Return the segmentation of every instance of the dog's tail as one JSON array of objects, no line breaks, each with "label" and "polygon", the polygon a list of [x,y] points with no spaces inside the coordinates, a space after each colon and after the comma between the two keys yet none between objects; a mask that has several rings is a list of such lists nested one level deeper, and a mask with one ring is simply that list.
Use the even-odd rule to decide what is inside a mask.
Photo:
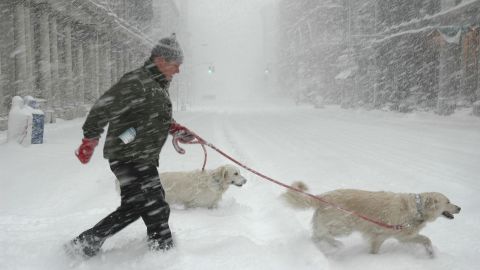
[{"label": "dog's tail", "polygon": [[[287,190],[287,191],[281,195],[282,199],[287,202],[287,204],[295,208],[302,209],[310,208],[313,207],[313,208],[317,207],[318,203],[318,201],[313,198],[301,193],[294,190],[288,189]],[[306,184],[300,181],[295,181],[297,182],[293,182],[291,186],[302,191],[308,191],[308,188]]]}]

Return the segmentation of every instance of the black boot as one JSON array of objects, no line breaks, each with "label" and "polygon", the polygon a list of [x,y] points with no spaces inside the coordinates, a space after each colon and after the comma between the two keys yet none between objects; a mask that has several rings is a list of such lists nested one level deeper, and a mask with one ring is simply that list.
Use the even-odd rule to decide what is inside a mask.
[{"label": "black boot", "polygon": [[89,258],[95,256],[99,252],[102,245],[104,241],[93,236],[84,236],[80,235],[69,242],[65,246],[66,252],[73,256],[80,256],[84,258]]},{"label": "black boot", "polygon": [[167,237],[160,237],[159,238],[160,234],[154,233],[148,236],[148,246],[150,250],[155,251],[166,251],[174,247],[174,243],[170,233],[167,234]]}]

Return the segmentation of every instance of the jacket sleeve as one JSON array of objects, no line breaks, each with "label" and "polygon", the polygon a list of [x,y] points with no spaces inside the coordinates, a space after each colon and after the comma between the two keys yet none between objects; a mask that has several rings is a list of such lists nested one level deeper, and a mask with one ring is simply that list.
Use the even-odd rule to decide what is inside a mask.
[{"label": "jacket sleeve", "polygon": [[136,84],[136,82],[132,80],[125,81],[121,81],[114,85],[99,98],[92,107],[82,128],[83,132],[85,138],[99,138],[104,131],[105,126],[111,121],[119,116],[126,111],[130,109],[135,90],[140,90]]}]

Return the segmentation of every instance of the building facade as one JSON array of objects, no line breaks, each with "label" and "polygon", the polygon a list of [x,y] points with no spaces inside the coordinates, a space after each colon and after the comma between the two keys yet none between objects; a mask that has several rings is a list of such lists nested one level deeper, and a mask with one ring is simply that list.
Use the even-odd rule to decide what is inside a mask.
[{"label": "building facade", "polygon": [[334,78],[340,69],[337,64],[339,58],[346,48],[345,37],[346,30],[344,26],[345,22],[345,8],[342,0],[330,0],[320,1],[310,0],[306,1],[282,0],[279,4],[279,40],[278,67],[279,71],[278,80],[285,93],[295,95],[297,99],[305,95],[309,95],[313,92],[335,99],[337,94]]},{"label": "building facade", "polygon": [[417,109],[428,109],[444,115],[452,113],[456,108],[473,106],[480,103],[480,0],[350,0],[304,1],[282,0],[280,6],[280,21],[284,22],[282,28],[284,34],[280,59],[284,59],[283,65],[282,85],[296,92],[299,86],[311,88],[315,95],[320,95],[329,103],[340,104],[346,108],[354,107],[383,108],[405,112]]},{"label": "building facade", "polygon": [[[457,107],[471,107],[480,97],[479,59],[480,55],[480,1],[454,0],[394,1],[378,1],[377,8],[379,19],[377,23],[379,37],[372,42],[375,53],[375,59],[374,64],[377,71],[375,81],[377,86],[377,92],[372,96],[377,106],[387,104],[395,110],[408,111],[418,108],[424,108],[433,110],[440,114],[445,115],[452,114]],[[394,14],[409,14],[402,17]],[[392,7],[395,1],[398,4]]]},{"label": "building facade", "polygon": [[32,96],[38,99],[42,108],[46,113],[46,121],[51,122],[57,117],[68,119],[84,115],[92,103],[127,71],[140,65],[147,57],[154,43],[145,34],[151,30],[153,15],[152,0],[74,0],[70,1],[56,0],[0,0],[0,96],[0,129],[5,129],[12,96]]}]

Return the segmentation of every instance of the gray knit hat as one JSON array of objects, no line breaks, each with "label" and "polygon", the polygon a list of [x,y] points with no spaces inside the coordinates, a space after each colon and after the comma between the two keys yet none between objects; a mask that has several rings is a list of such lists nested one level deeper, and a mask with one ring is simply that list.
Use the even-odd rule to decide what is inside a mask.
[{"label": "gray knit hat", "polygon": [[153,47],[151,54],[151,58],[157,57],[161,57],[170,62],[170,61],[174,61],[180,63],[184,62],[183,61],[183,51],[180,45],[176,39],[176,36],[174,32],[170,37],[163,38],[159,40],[158,44]]}]

